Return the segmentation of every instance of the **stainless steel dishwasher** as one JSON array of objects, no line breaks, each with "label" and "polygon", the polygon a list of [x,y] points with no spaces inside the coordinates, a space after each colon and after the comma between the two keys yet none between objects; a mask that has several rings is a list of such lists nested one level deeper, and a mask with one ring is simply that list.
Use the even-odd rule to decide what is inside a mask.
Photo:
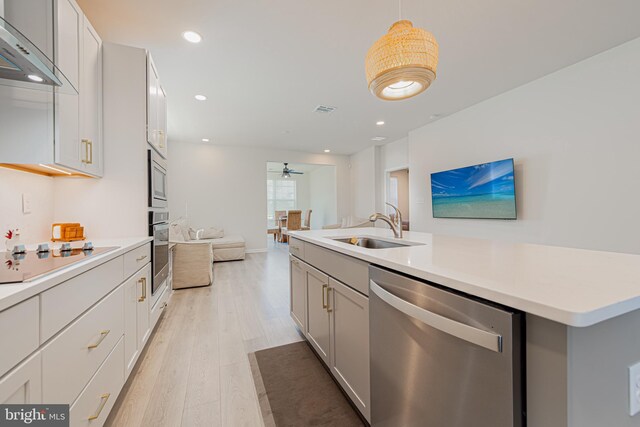
[{"label": "stainless steel dishwasher", "polygon": [[371,427],[408,427],[412,426],[439,427],[519,427],[525,425],[523,402],[523,370],[521,340],[524,328],[522,315],[516,311],[382,269],[371,265],[369,301],[370,319],[371,419]]}]

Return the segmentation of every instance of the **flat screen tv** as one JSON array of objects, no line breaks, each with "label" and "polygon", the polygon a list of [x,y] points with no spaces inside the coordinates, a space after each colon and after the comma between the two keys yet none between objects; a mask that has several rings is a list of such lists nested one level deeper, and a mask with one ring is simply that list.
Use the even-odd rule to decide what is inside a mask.
[{"label": "flat screen tv", "polygon": [[512,158],[498,161],[460,168],[431,174],[432,208],[434,218],[462,218],[485,219],[516,219],[516,206],[514,172],[514,162]]}]

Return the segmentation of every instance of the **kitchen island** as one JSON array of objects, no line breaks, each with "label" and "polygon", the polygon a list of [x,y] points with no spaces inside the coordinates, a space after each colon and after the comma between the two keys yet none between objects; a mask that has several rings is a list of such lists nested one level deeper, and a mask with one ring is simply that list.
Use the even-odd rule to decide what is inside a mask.
[{"label": "kitchen island", "polygon": [[[525,313],[526,409],[528,426],[640,426],[640,416],[630,416],[631,393],[628,368],[640,360],[640,256],[528,244],[514,243],[407,232],[403,239],[394,239],[389,229],[367,228],[292,232],[291,254],[303,260],[310,247],[314,251],[327,251],[353,261],[375,265],[462,293],[500,304]],[[408,245],[383,249],[372,249],[341,242],[335,238],[369,237]],[[353,289],[368,297],[364,289]]]}]

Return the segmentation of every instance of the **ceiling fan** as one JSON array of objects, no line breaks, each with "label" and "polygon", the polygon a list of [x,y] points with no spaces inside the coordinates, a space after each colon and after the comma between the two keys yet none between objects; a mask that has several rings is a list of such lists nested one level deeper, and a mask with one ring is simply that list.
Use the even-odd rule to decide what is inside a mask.
[{"label": "ceiling fan", "polygon": [[281,177],[286,178],[290,178],[291,176],[291,174],[303,174],[303,172],[298,172],[292,169],[288,168],[288,164],[286,161],[284,164],[284,168],[283,168]]}]

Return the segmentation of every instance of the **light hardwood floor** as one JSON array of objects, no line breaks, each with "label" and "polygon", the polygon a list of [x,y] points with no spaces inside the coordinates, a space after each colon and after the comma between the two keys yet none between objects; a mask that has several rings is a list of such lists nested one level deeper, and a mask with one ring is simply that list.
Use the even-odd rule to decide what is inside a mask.
[{"label": "light hardwood floor", "polygon": [[270,249],[268,253],[248,254],[246,260],[214,264],[214,286],[175,291],[165,312],[110,415],[105,425],[119,427],[135,427],[258,426],[263,425],[247,356],[249,352],[302,340],[289,315],[288,257],[286,245],[270,243]]}]

